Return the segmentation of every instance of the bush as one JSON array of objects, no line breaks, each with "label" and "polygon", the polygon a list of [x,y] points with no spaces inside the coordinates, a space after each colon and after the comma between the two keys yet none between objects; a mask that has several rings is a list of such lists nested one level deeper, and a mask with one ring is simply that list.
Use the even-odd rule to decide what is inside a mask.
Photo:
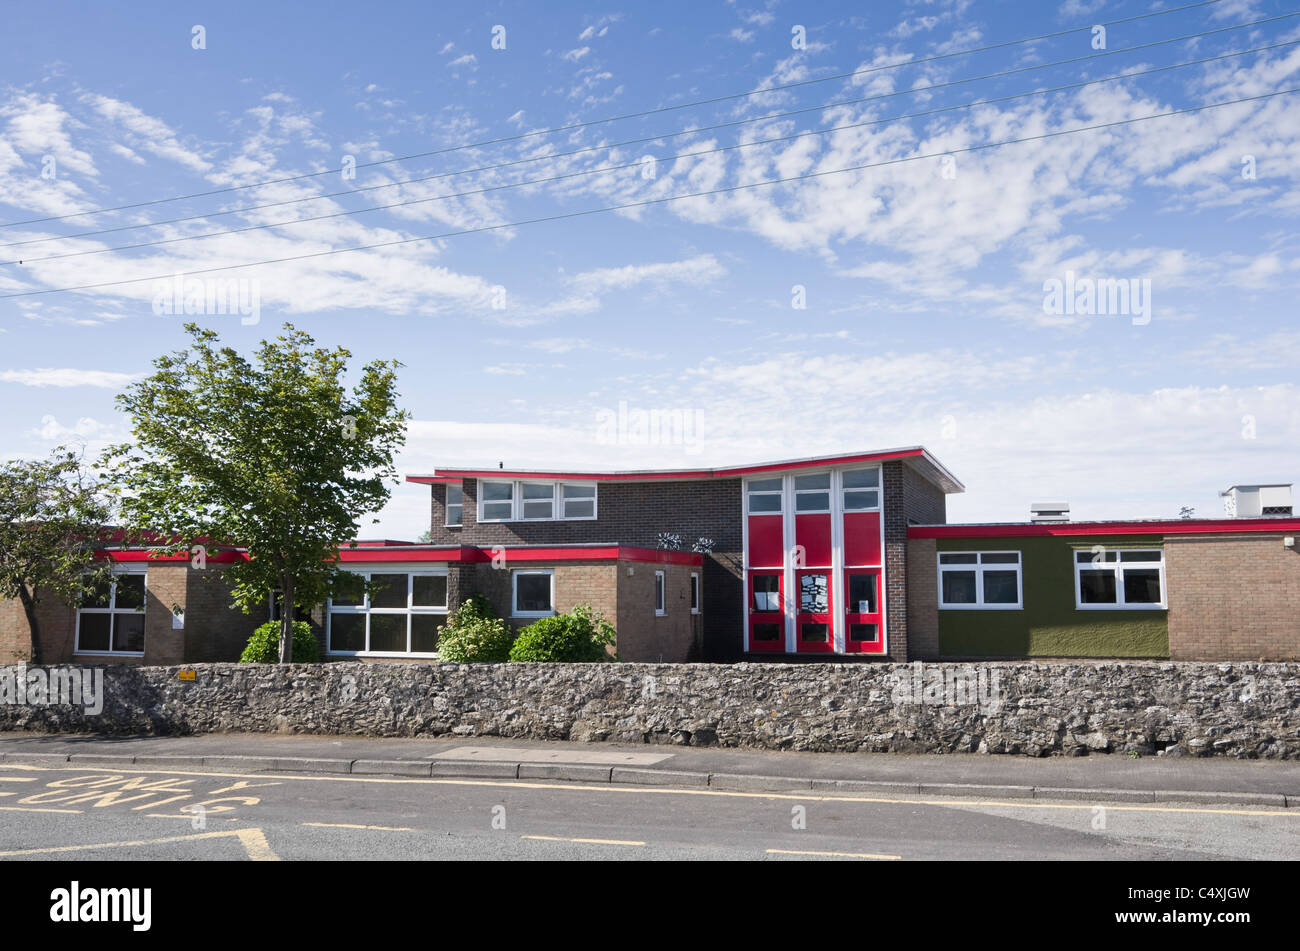
[{"label": "bush", "polygon": [[609,655],[605,648],[616,644],[616,632],[612,624],[587,604],[580,604],[570,613],[540,619],[520,631],[509,654],[509,661],[570,663],[601,662],[618,659]]},{"label": "bush", "polygon": [[504,662],[508,660],[515,636],[507,623],[499,618],[486,598],[476,595],[466,599],[440,629],[437,647],[439,660],[449,662],[472,663]]},{"label": "bush", "polygon": [[[271,621],[258,627],[251,636],[240,658],[240,663],[278,663],[279,657],[280,621]],[[292,662],[297,663],[316,663],[319,659],[319,644],[308,622],[295,621],[293,627]]]}]

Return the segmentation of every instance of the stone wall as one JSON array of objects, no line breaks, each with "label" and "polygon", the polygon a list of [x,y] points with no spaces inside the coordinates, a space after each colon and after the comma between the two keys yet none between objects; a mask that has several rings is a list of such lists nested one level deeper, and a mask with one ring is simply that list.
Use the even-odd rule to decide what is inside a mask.
[{"label": "stone wall", "polygon": [[981,752],[1040,756],[1109,753],[1220,755],[1242,758],[1300,758],[1300,663],[1082,662],[918,665],[797,664],[679,665],[412,664],[198,665],[193,682],[179,680],[180,667],[106,667],[106,698],[101,715],[89,716],[78,707],[7,704],[18,667],[0,668],[0,729],[154,735],[233,731],[396,736],[460,735],[680,744],[823,751]]}]

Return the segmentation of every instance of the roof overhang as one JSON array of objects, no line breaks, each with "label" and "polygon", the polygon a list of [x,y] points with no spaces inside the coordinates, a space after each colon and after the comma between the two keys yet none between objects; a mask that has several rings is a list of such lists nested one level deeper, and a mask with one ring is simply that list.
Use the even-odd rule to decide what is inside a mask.
[{"label": "roof overhang", "polygon": [[946,493],[964,493],[965,486],[923,446],[793,459],[744,465],[713,468],[581,471],[577,470],[464,468],[448,467],[435,469],[431,474],[406,476],[407,483],[436,484],[459,481],[466,478],[535,479],[586,481],[674,481],[728,479],[793,470],[896,460],[904,461],[923,477],[937,485]]}]

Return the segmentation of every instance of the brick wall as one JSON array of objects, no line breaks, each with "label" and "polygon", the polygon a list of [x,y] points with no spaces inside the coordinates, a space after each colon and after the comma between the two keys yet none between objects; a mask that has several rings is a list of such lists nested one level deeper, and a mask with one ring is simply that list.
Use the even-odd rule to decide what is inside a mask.
[{"label": "brick wall", "polygon": [[[146,579],[145,632],[145,657],[75,653],[76,609],[52,597],[43,596],[37,606],[45,661],[49,663],[174,665],[185,663],[237,661],[254,629],[270,617],[265,607],[248,616],[231,606],[229,586],[222,580],[219,570],[211,567],[200,571],[186,563],[148,564]],[[0,602],[0,663],[25,660],[30,649],[29,627],[19,601]],[[172,605],[179,605],[185,613],[184,629],[172,628]],[[320,629],[321,615],[316,611],[315,628]]]},{"label": "brick wall", "polygon": [[[38,591],[37,616],[40,629],[44,663],[65,663],[71,658],[75,639],[75,612],[48,593]],[[30,629],[21,602],[17,599],[0,601],[0,663],[15,663],[29,660],[31,649]]]},{"label": "brick wall", "polygon": [[938,524],[946,522],[946,497],[942,490],[922,477],[901,460],[883,462],[885,553],[887,624],[889,649],[888,658],[901,662],[913,659],[915,649],[928,649],[928,643],[914,649],[909,619],[907,526],[911,524]]},{"label": "brick wall", "polygon": [[[701,536],[714,540],[713,553],[704,556],[701,660],[725,662],[738,660],[743,656],[742,513],[741,479],[695,480],[660,482],[601,482],[598,488],[597,520],[584,521],[477,523],[477,479],[465,479],[463,528],[451,530],[445,526],[445,485],[431,485],[431,539],[433,544],[463,544],[483,547],[520,545],[609,544],[656,548],[660,531],[680,534],[687,549]],[[479,565],[475,579],[481,579],[490,566]],[[500,602],[508,611],[509,587]]]},{"label": "brick wall", "polygon": [[[698,659],[697,624],[704,616],[690,613],[690,566],[623,561],[618,563],[618,653],[621,661],[638,663],[685,662]],[[655,612],[655,571],[665,572],[665,614],[659,617]]]},{"label": "brick wall", "polygon": [[1175,660],[1300,660],[1300,551],[1285,548],[1280,535],[1201,536],[1165,536],[1166,574],[1170,657]]},{"label": "brick wall", "polygon": [[940,657],[937,574],[935,566],[937,562],[936,543],[934,539],[909,539],[907,546],[907,584],[908,630],[912,659],[931,660]]}]

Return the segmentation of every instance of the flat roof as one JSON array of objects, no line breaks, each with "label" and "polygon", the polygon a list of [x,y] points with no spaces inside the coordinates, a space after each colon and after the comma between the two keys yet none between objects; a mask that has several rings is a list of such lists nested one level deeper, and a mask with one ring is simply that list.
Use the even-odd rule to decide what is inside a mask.
[{"label": "flat roof", "polygon": [[1153,535],[1300,532],[1300,518],[1275,516],[1271,517],[1196,519],[1153,519],[1057,522],[975,523],[912,525],[908,527],[908,536],[912,538],[975,538],[1092,535],[1149,534]]},{"label": "flat roof", "polygon": [[685,469],[599,470],[440,467],[428,474],[407,475],[406,482],[432,484],[460,481],[466,478],[502,478],[509,479],[532,478],[602,481],[634,481],[695,480],[733,478],[769,472],[868,462],[899,460],[906,462],[921,475],[940,487],[946,493],[962,493],[966,487],[923,446],[908,447],[799,458],[725,467]]}]

